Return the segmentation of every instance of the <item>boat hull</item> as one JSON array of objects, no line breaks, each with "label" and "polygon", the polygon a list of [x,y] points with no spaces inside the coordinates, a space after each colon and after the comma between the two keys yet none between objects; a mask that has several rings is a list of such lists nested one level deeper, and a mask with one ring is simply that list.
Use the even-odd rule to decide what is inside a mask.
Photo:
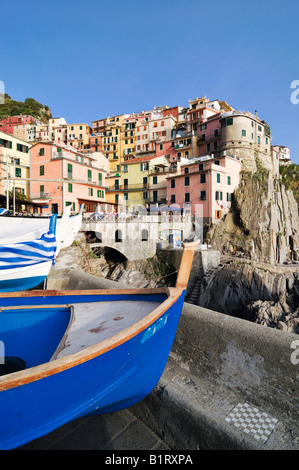
[{"label": "boat hull", "polygon": [[0,292],[11,292],[27,290],[35,287],[42,283],[47,277],[50,271],[52,265],[52,261],[45,261],[47,262],[38,263],[31,265],[23,267],[10,269],[0,270]]},{"label": "boat hull", "polygon": [[44,435],[70,421],[86,415],[107,413],[126,408],[140,401],[151,392],[158,382],[164,370],[174,339],[184,300],[185,291],[181,290],[176,299],[149,324],[130,335],[127,340],[121,342],[99,354],[72,367],[60,368],[57,372],[0,392],[0,449],[13,449]]}]

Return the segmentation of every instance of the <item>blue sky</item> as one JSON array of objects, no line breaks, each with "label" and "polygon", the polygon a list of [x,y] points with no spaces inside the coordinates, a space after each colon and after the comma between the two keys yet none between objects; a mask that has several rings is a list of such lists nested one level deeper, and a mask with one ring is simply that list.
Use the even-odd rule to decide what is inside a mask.
[{"label": "blue sky", "polygon": [[0,78],[5,84],[5,91],[13,98],[19,100],[32,97],[49,106],[54,117],[65,117],[68,123],[90,122],[108,116],[151,109],[155,106],[188,106],[188,100],[205,95],[209,98],[224,100],[237,109],[255,112],[270,125],[273,137],[272,143],[290,147],[292,160],[299,164],[299,104],[291,104],[291,83],[299,78],[299,1],[253,0],[248,1],[234,0],[149,0],[145,2],[138,0],[76,0],[68,1],[12,0],[1,6],[1,55]]}]

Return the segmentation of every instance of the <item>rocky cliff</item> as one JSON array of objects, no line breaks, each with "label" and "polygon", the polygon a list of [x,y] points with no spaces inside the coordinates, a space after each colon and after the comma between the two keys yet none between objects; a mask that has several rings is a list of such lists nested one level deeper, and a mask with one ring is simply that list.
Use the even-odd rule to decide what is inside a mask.
[{"label": "rocky cliff", "polygon": [[267,326],[281,329],[299,334],[299,270],[296,265],[270,266],[260,263],[237,259],[224,261],[218,267],[211,270],[198,280],[197,297],[192,303],[220,312]]},{"label": "rocky cliff", "polygon": [[299,261],[299,228],[298,205],[291,190],[286,190],[284,184],[261,170],[254,174],[244,171],[240,185],[236,191],[232,211],[221,221],[210,228],[206,237],[207,241],[223,253],[232,254],[241,254],[245,257],[254,260],[274,264],[279,264],[294,261]]},{"label": "rocky cliff", "polygon": [[243,318],[260,324],[293,332],[299,333],[299,230],[298,205],[291,190],[287,190],[282,182],[266,172],[261,166],[257,165],[257,170],[254,174],[244,170],[240,184],[235,193],[235,197],[231,212],[223,220],[209,228],[205,240],[221,252],[225,261],[215,269],[198,279],[196,304],[207,308]]}]

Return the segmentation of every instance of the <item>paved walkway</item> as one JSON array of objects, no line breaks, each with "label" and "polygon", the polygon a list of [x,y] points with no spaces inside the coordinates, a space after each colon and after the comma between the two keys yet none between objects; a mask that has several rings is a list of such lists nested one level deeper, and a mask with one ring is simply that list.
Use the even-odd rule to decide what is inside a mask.
[{"label": "paved walkway", "polygon": [[49,434],[27,444],[19,448],[22,450],[119,450],[133,450],[137,451],[146,450],[168,450],[169,448],[146,426],[139,421],[127,410],[114,413],[78,419],[65,425]]}]

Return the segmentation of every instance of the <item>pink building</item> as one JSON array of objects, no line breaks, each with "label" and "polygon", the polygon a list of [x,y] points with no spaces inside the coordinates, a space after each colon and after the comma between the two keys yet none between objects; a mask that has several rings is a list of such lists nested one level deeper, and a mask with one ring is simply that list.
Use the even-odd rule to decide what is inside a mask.
[{"label": "pink building", "polygon": [[191,204],[191,213],[203,219],[203,223],[212,222],[223,217],[230,209],[234,191],[237,187],[239,183],[239,175],[241,168],[241,162],[235,158],[226,156],[215,158],[208,156],[192,159],[189,164],[182,165],[177,175],[167,177],[167,196],[168,204],[178,204],[181,208],[186,204]]},{"label": "pink building", "polygon": [[215,154],[219,151],[220,147],[220,141],[221,125],[220,123],[221,113],[216,113],[218,114],[208,117],[206,121],[198,125],[197,130],[197,136],[198,155],[201,156],[209,154]]},{"label": "pink building", "polygon": [[42,214],[56,213],[61,214],[66,206],[71,205],[74,212],[79,212],[81,204],[85,204],[85,210],[88,212],[95,212],[97,205],[105,202],[105,176],[106,172],[103,166],[98,165],[95,159],[71,148],[51,142],[39,142],[30,149],[31,163],[31,173],[30,192],[32,200],[38,202],[44,202],[44,206],[42,210]]},{"label": "pink building", "polygon": [[13,130],[14,126],[28,124],[33,124],[37,123],[37,119],[29,115],[21,115],[19,116],[11,116],[0,120],[0,130],[5,133],[13,135]]}]

